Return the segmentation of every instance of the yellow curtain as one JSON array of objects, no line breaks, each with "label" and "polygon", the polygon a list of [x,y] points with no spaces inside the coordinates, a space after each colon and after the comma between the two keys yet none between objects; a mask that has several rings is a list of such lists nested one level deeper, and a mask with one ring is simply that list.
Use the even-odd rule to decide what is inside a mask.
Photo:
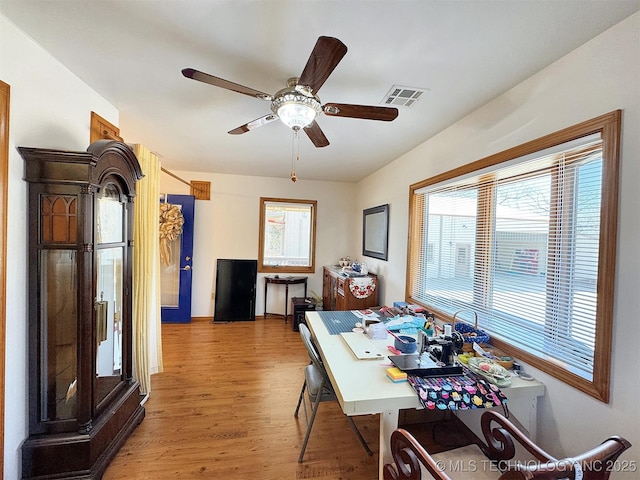
[{"label": "yellow curtain", "polygon": [[145,176],[136,184],[136,196],[134,206],[134,247],[133,270],[133,326],[134,336],[133,357],[134,377],[140,382],[142,395],[151,392],[151,375],[163,371],[161,332],[159,228],[159,198],[160,164],[157,156],[143,146],[137,144],[132,146]]}]

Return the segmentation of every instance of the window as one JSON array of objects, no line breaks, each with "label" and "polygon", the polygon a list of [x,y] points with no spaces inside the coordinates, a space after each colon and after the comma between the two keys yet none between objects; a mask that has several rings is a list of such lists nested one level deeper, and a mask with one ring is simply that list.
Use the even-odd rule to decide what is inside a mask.
[{"label": "window", "polygon": [[604,402],[608,403],[617,222],[618,168],[618,148],[621,112],[616,111],[411,186],[411,204],[408,299],[450,319],[456,311],[466,309],[457,316],[473,324],[473,310],[477,313],[479,326],[487,331],[497,346]]},{"label": "window", "polygon": [[301,273],[313,273],[315,257],[315,233],[317,201],[265,198],[261,198],[259,246],[259,271],[276,273],[280,272]]}]

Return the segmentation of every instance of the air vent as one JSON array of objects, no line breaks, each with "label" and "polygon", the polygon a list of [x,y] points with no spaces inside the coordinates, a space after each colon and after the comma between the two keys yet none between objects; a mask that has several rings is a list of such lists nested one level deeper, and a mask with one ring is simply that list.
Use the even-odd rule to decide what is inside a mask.
[{"label": "air vent", "polygon": [[414,103],[418,101],[421,95],[428,89],[395,85],[394,84],[382,100],[380,104],[392,106],[400,106],[411,107]]}]

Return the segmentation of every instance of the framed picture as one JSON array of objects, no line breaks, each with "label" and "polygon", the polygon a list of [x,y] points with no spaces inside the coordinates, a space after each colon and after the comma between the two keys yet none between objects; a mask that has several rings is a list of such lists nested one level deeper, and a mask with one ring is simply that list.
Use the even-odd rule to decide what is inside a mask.
[{"label": "framed picture", "polygon": [[363,210],[363,255],[387,261],[388,251],[388,236],[389,214],[389,205],[387,204]]}]

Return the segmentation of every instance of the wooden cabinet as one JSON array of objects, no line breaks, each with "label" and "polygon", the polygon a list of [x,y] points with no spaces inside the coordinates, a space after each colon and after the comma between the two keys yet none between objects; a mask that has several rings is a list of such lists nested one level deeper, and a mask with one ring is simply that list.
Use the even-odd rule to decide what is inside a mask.
[{"label": "wooden cabinet", "polygon": [[22,147],[17,148],[25,161],[25,179],[28,183],[29,199],[29,313],[29,436],[22,445],[22,478],[50,479],[54,478],[99,479],[118,449],[144,417],[138,382],[132,378],[132,302],[133,204],[136,181],[143,176],[137,159],[129,147],[122,142],[101,140],[91,144],[85,153]]},{"label": "wooden cabinet", "polygon": [[370,274],[360,277],[349,277],[341,274],[341,267],[325,266],[323,269],[323,310],[350,310],[361,309],[378,305],[378,277],[374,274]]}]

